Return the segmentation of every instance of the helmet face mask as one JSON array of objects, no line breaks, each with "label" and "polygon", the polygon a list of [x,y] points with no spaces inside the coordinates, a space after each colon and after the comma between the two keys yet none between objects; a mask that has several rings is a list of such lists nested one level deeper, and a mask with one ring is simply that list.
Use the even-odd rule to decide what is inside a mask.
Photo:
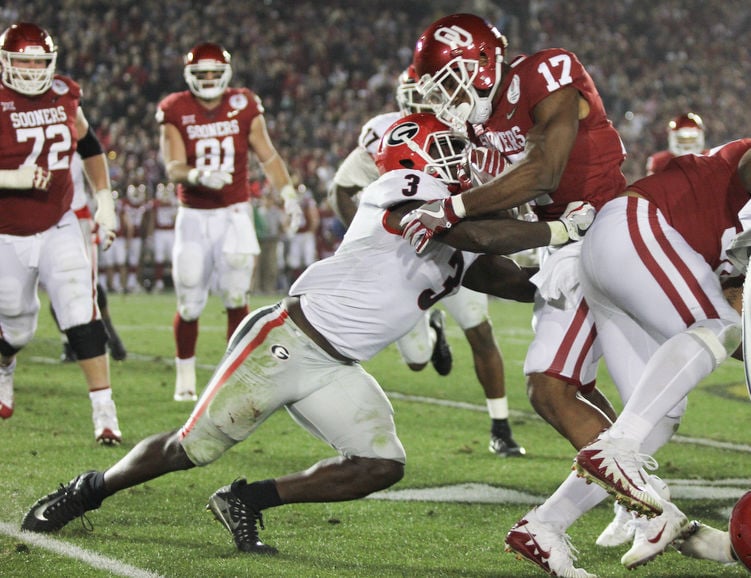
[{"label": "helmet face mask", "polygon": [[456,174],[458,168],[465,163],[468,149],[471,145],[465,136],[454,131],[430,113],[415,113],[399,119],[385,132],[376,155],[376,164],[382,174],[391,170],[402,169],[418,170],[435,177],[448,186],[452,192],[458,192],[459,181]]},{"label": "helmet face mask", "polygon": [[5,30],[0,38],[0,65],[2,65],[2,81],[6,86],[19,93],[30,96],[40,95],[45,92],[51,87],[55,72],[57,49],[49,34],[43,29],[33,23],[23,22],[13,25]]},{"label": "helmet face mask", "polygon": [[200,99],[211,100],[221,97],[228,86],[232,76],[231,57],[229,53],[218,44],[208,43],[202,43],[192,48],[185,56],[184,78],[191,92]]},{"label": "helmet face mask", "polygon": [[669,150],[673,155],[678,156],[686,154],[701,154],[705,148],[704,125],[700,116],[694,113],[688,113],[679,116],[670,121],[668,128],[668,145]]},{"label": "helmet face mask", "polygon": [[496,28],[480,17],[469,14],[456,14],[436,20],[422,35],[416,45],[413,63],[419,79],[418,89],[426,101],[432,105],[436,115],[456,130],[468,123],[481,124],[487,121],[492,112],[493,100],[500,85],[503,61],[507,42],[505,38]]},{"label": "helmet face mask", "polygon": [[410,65],[399,77],[396,92],[396,99],[401,113],[405,116],[409,114],[423,112],[432,112],[433,108],[430,103],[425,102],[417,87],[418,80],[414,70],[414,66]]}]

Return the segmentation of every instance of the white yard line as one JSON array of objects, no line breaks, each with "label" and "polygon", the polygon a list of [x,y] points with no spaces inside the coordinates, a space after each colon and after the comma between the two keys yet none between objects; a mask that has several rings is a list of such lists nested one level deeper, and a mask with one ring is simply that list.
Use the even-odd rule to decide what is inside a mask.
[{"label": "white yard line", "polygon": [[52,552],[70,558],[78,560],[94,568],[109,572],[114,575],[129,578],[161,578],[161,575],[150,571],[141,569],[114,559],[44,535],[19,530],[16,526],[5,522],[0,522],[0,533],[23,542]]}]

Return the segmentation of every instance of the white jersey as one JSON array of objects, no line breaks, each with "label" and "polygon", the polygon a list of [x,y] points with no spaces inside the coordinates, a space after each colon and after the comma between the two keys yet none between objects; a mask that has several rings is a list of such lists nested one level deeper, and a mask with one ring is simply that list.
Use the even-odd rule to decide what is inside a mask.
[{"label": "white jersey", "polygon": [[358,140],[358,146],[352,150],[339,167],[332,182],[341,187],[356,187],[363,189],[379,178],[379,173],[374,160],[381,138],[388,128],[402,116],[400,112],[392,112],[378,115],[372,118],[363,125]]},{"label": "white jersey", "polygon": [[395,231],[385,228],[385,218],[388,208],[406,201],[424,201],[450,196],[446,186],[439,180],[422,172],[403,169],[388,172],[364,190],[358,210],[335,255],[312,264],[291,287],[289,295],[300,296],[305,317],[344,356],[357,360],[366,360],[410,331],[424,313],[440,299],[456,291],[468,266],[477,258],[478,254],[460,251],[440,243],[432,243],[423,254],[417,255],[412,246]]}]

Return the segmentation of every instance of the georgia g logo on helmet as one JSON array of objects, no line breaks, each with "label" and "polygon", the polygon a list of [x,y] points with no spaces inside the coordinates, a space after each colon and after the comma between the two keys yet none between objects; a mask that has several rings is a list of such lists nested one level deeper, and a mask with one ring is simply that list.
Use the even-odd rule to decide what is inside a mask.
[{"label": "georgia g logo on helmet", "polygon": [[387,146],[399,146],[407,143],[413,141],[415,136],[419,133],[420,128],[419,125],[413,122],[407,122],[398,126],[388,134],[388,137],[386,142]]}]

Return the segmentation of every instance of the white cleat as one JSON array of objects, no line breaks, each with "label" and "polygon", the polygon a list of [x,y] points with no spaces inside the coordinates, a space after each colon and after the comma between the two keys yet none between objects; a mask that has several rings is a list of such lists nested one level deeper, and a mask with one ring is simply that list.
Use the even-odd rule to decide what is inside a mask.
[{"label": "white cleat", "polygon": [[634,514],[616,502],[614,505],[614,518],[598,537],[595,544],[602,547],[615,547],[620,546],[629,542],[634,538],[635,531],[634,520]]},{"label": "white cleat", "polygon": [[685,537],[691,530],[691,525],[688,519],[672,502],[666,501],[663,505],[663,514],[650,519],[640,517],[634,520],[635,532],[633,546],[621,557],[621,563],[629,570],[645,564],[664,552],[666,548],[676,540]]},{"label": "white cleat", "polygon": [[122,435],[120,430],[114,401],[108,401],[110,402],[94,404],[92,418],[93,418],[95,439],[99,444],[106,445],[119,445],[122,441]]},{"label": "white cleat", "polygon": [[14,385],[13,378],[16,365],[16,359],[14,358],[11,364],[6,367],[0,367],[0,418],[7,419],[11,417],[14,411]]},{"label": "white cleat", "polygon": [[576,550],[571,543],[568,535],[561,531],[557,531],[539,520],[535,508],[512,527],[505,538],[505,551],[514,553],[517,559],[524,559],[536,565],[549,575],[565,578],[597,578],[595,575],[574,566]]}]

